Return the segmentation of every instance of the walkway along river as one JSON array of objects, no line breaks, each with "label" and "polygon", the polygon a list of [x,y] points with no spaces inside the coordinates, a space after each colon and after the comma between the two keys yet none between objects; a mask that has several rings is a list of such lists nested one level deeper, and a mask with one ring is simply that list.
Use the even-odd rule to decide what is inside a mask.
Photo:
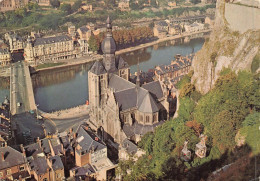
[{"label": "walkway along river", "polygon": [[[32,78],[34,89],[36,104],[39,104],[39,109],[40,109],[46,112],[50,112],[69,108],[84,104],[88,98],[88,71],[91,67],[93,63],[85,63],[87,64],[78,65],[56,69],[51,70],[47,70],[41,71],[33,75]],[[193,52],[200,50],[204,42],[204,38],[199,38],[197,39],[193,39],[187,43],[181,43],[180,39],[172,41],[164,42],[139,50],[130,53],[122,54],[121,55],[129,64],[131,69],[131,73],[134,73],[137,69],[136,65],[139,58],[140,62],[140,68],[143,72],[153,68],[157,65],[164,64],[169,64],[176,54],[188,55]]]}]

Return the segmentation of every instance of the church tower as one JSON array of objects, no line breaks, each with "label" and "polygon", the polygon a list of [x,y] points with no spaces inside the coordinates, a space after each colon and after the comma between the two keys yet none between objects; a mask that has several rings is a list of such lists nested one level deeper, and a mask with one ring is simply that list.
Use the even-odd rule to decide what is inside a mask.
[{"label": "church tower", "polygon": [[103,64],[107,72],[110,73],[114,72],[118,69],[116,69],[115,53],[116,49],[116,45],[115,41],[112,36],[112,27],[110,18],[108,17],[106,22],[107,24],[107,31],[105,39],[103,41],[101,46],[103,54]]}]

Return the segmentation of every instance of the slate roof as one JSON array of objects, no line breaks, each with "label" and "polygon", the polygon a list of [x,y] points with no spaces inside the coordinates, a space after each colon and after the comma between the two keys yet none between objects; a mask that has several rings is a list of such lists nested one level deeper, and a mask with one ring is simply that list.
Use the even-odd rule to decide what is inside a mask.
[{"label": "slate roof", "polygon": [[106,73],[106,71],[101,61],[96,61],[91,68],[90,71],[91,72],[97,75],[104,74]]},{"label": "slate roof", "polygon": [[153,95],[155,98],[159,99],[163,97],[163,93],[161,85],[159,81],[152,81],[154,82],[147,83],[142,85],[142,87],[150,92],[152,96]]},{"label": "slate roof", "polygon": [[123,149],[124,147],[125,149],[129,154],[134,155],[138,150],[137,145],[134,144],[134,143],[127,139],[125,139],[124,141],[123,139],[122,145]]},{"label": "slate roof", "polygon": [[33,156],[37,156],[36,155],[43,152],[43,150],[40,146],[39,143],[35,143],[28,145],[24,147],[26,154],[27,157]]},{"label": "slate roof", "polygon": [[50,145],[49,144],[48,139],[44,139],[40,141],[42,142],[41,143],[44,153],[47,155],[51,153]]},{"label": "slate roof", "polygon": [[93,165],[87,164],[85,166],[81,167],[75,167],[71,169],[71,171],[75,171],[75,176],[83,176],[90,175],[94,173],[95,173],[95,169],[91,166]]},{"label": "slate roof", "polygon": [[[81,126],[80,126],[77,133],[78,133],[76,141],[81,147],[83,152],[90,152],[93,147],[95,152],[96,151],[106,148],[106,146],[104,142],[93,133],[90,131],[86,130]],[[98,139],[98,141],[95,140],[96,136]]]},{"label": "slate roof", "polygon": [[50,44],[54,43],[59,42],[69,41],[73,39],[72,38],[66,35],[61,35],[59,36],[54,37],[42,38],[37,38],[34,43],[34,47],[35,46],[46,44]]},{"label": "slate roof", "polygon": [[53,170],[64,169],[64,167],[61,159],[60,156],[56,155],[57,156],[53,156],[49,158],[50,162],[52,165]]},{"label": "slate roof", "polygon": [[127,62],[125,61],[124,60],[121,56],[119,57],[118,57],[117,61],[117,65],[118,69],[128,68],[129,66]]},{"label": "slate roof", "polygon": [[89,29],[85,26],[83,26],[79,28],[82,33],[85,33],[89,31]]},{"label": "slate roof", "polygon": [[110,74],[109,77],[109,87],[114,89],[115,93],[116,92],[124,90],[131,88],[134,88],[135,86],[135,84],[131,83],[131,82],[124,79],[114,74]]},{"label": "slate roof", "polygon": [[21,152],[18,151],[14,149],[9,146],[5,147],[1,147],[0,150],[0,154],[4,153],[4,160],[5,158],[4,162],[1,157],[0,159],[0,170],[8,168],[26,163],[26,159]]},{"label": "slate roof", "polygon": [[59,139],[60,138],[52,138],[54,139],[50,139],[51,144],[55,155],[58,155],[63,153],[63,151],[61,143]]},{"label": "slate roof", "polygon": [[151,113],[158,112],[159,110],[159,108],[158,108],[156,103],[149,92],[148,92],[143,99],[143,100],[138,109],[140,111],[144,113]]},{"label": "slate roof", "polygon": [[47,163],[47,161],[45,157],[46,156],[35,156],[37,157],[32,157],[28,159],[30,167],[31,167],[31,170],[33,170],[38,174],[36,175],[41,175],[47,172],[47,169],[49,169],[49,167]]}]

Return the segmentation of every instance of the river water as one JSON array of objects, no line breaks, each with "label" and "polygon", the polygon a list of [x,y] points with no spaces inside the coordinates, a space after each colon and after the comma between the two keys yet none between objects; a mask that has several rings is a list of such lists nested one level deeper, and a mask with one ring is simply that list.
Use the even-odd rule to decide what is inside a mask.
[{"label": "river water", "polygon": [[[42,71],[36,74],[32,75],[33,87],[34,85],[35,100],[41,110],[48,112],[65,109],[73,107],[84,104],[88,98],[88,71],[91,67],[93,63],[87,63],[87,64],[58,69],[54,70],[50,70]],[[140,68],[143,72],[153,68],[157,65],[165,64],[169,64],[176,54],[188,55],[193,52],[200,50],[204,42],[204,38],[197,38],[199,39],[194,39],[187,43],[183,43],[179,40],[175,41],[164,42],[156,45],[129,53],[124,54],[120,55],[129,63],[131,69],[131,73],[136,72],[137,68],[137,63],[139,59]],[[0,89],[0,102],[8,92],[9,95],[9,91],[6,89]]]}]

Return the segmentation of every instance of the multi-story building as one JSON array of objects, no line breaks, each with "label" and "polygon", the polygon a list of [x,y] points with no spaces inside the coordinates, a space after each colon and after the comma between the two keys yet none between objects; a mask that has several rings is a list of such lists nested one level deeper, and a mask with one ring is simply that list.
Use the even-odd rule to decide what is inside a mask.
[{"label": "multi-story building", "polygon": [[26,158],[24,154],[8,146],[4,147],[0,147],[0,180],[7,180],[5,181],[18,180],[24,181],[28,178],[30,178],[29,169],[28,171],[28,166]]},{"label": "multi-story building", "polygon": [[185,31],[188,32],[195,32],[204,30],[204,24],[195,22],[196,23],[193,23],[189,25],[184,25]]},{"label": "multi-story building", "polygon": [[1,1],[0,2],[0,12],[2,12],[14,10],[18,8],[20,8],[28,4],[29,0],[3,0]]},{"label": "multi-story building", "polygon": [[71,37],[70,37],[66,35],[62,35],[60,36],[44,38],[38,38],[33,41],[30,37],[27,39],[27,43],[24,52],[25,61],[32,63],[38,62],[39,61],[41,62],[54,61],[62,59],[67,59],[74,58],[76,57],[78,52],[75,52],[74,42]]},{"label": "multi-story building", "polygon": [[92,35],[93,35],[91,28],[90,30],[87,26],[83,26],[79,28],[78,27],[77,31],[81,40],[85,40],[88,41],[91,36]]},{"label": "multi-story building", "polygon": [[18,34],[14,33],[6,33],[5,36],[6,41],[8,42],[11,53],[21,51],[23,51],[24,47],[25,49],[25,44],[23,39]]},{"label": "multi-story building", "polygon": [[106,176],[107,171],[115,167],[115,166],[110,160],[107,156],[107,147],[105,143],[95,134],[90,130],[88,126],[82,125],[80,125],[77,130],[75,134],[76,134],[74,138],[75,154],[75,167],[70,170],[70,176],[73,177],[86,176],[90,177],[94,177],[98,180],[107,180]]},{"label": "multi-story building", "polygon": [[12,60],[11,53],[9,50],[10,49],[5,48],[5,49],[0,48],[0,66],[5,66],[10,64]]},{"label": "multi-story building", "polygon": [[169,82],[166,84],[171,88],[179,81],[181,77],[187,74],[190,70],[194,54],[184,57],[180,56],[182,55],[177,55],[175,56],[175,60],[171,61],[171,64],[169,65],[160,65],[155,67],[155,79],[157,80]]},{"label": "multi-story building", "polygon": [[23,145],[20,146],[21,151],[26,155],[29,165],[29,169],[33,178],[38,181],[56,181],[54,180],[60,181],[65,178],[65,171],[73,167],[74,163],[74,153],[73,149],[70,144],[70,140],[66,132],[53,136],[53,138],[37,139],[36,143],[31,144],[27,146],[23,147]]}]

